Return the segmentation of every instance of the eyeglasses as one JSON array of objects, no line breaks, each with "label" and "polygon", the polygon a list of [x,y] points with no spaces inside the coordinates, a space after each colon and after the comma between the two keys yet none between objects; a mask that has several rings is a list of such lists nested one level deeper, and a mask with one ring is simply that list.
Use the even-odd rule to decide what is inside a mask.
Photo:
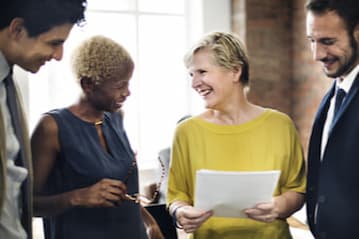
[{"label": "eyeglasses", "polygon": [[[165,168],[163,163],[159,158],[158,162],[159,161],[161,169],[161,173],[159,182],[156,183],[156,188],[151,198],[149,198],[144,195],[137,193],[131,195],[129,194],[125,194],[125,200],[127,200],[132,201],[136,203],[140,203],[146,205],[150,204],[156,201],[159,195],[159,191],[162,183],[165,176]],[[137,165],[136,156],[135,156],[129,168],[126,178],[125,177],[124,182],[126,185],[129,179],[129,178],[133,173]]]}]

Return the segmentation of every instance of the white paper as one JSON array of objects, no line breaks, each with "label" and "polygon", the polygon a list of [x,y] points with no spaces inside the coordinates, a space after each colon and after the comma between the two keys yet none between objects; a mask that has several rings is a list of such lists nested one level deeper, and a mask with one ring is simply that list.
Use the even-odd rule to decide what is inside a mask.
[{"label": "white paper", "polygon": [[263,202],[270,202],[272,199],[275,187],[276,187],[280,172],[279,170],[267,171],[235,172],[206,170],[198,170],[196,173],[196,180],[195,201],[194,206],[199,209],[210,210],[214,210],[214,216],[221,217],[247,217],[243,210],[248,208],[252,208],[257,204]]},{"label": "white paper", "polygon": [[305,230],[303,229],[290,227],[290,231],[293,238],[294,239],[315,239],[309,230]]}]

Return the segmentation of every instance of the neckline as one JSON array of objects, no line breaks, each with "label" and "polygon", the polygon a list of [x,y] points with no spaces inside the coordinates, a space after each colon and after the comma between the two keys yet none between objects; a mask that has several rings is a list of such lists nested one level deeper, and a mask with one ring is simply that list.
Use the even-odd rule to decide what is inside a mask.
[{"label": "neckline", "polygon": [[95,122],[91,122],[84,120],[76,115],[67,108],[64,108],[64,111],[68,113],[70,116],[78,121],[83,124],[93,126],[99,126],[103,125],[105,120],[100,120]]},{"label": "neckline", "polygon": [[241,132],[245,130],[251,129],[254,127],[258,127],[259,123],[260,124],[270,116],[274,110],[268,108],[258,116],[251,120],[241,124],[231,125],[222,125],[206,121],[198,116],[192,118],[195,122],[204,127],[213,131],[220,133],[230,134],[235,133]]}]

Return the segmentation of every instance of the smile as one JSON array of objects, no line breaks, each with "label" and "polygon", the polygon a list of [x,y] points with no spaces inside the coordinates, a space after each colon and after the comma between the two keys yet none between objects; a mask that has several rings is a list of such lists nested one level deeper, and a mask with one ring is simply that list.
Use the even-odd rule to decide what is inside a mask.
[{"label": "smile", "polygon": [[205,96],[206,96],[212,92],[212,90],[210,89],[197,89],[196,91],[200,94],[198,95]]},{"label": "smile", "polygon": [[326,69],[330,68],[337,60],[338,59],[333,58],[331,59],[326,59],[322,61],[323,65]]}]

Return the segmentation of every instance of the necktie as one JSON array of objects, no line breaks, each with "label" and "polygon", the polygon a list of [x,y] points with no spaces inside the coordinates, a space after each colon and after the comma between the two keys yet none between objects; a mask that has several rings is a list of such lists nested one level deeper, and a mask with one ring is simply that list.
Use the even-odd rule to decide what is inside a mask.
[{"label": "necktie", "polygon": [[[25,148],[25,143],[23,137],[21,122],[20,120],[21,114],[18,102],[17,101],[17,95],[14,83],[12,76],[12,70],[4,81],[5,87],[6,88],[7,102],[11,118],[12,125],[20,146],[20,150],[14,164],[24,166],[28,169],[28,164],[26,160],[25,151],[24,146]],[[21,187],[23,196],[19,198],[20,202],[20,207],[22,208],[22,212],[21,221],[24,227],[28,234],[28,238],[33,238],[30,236],[32,233],[31,226],[31,220],[28,219],[31,217],[31,205],[32,205],[30,196],[31,190],[29,178],[23,183]]]},{"label": "necktie", "polygon": [[6,88],[7,102],[11,118],[12,125],[16,136],[19,142],[20,146],[20,155],[23,148],[22,134],[21,131],[20,114],[16,97],[16,92],[15,87],[12,76],[12,72],[10,72],[8,76],[6,78],[4,82]]},{"label": "necktie", "polygon": [[338,87],[336,94],[335,101],[334,114],[334,118],[335,118],[342,104],[343,100],[345,97],[346,93],[343,89],[339,88]]}]

